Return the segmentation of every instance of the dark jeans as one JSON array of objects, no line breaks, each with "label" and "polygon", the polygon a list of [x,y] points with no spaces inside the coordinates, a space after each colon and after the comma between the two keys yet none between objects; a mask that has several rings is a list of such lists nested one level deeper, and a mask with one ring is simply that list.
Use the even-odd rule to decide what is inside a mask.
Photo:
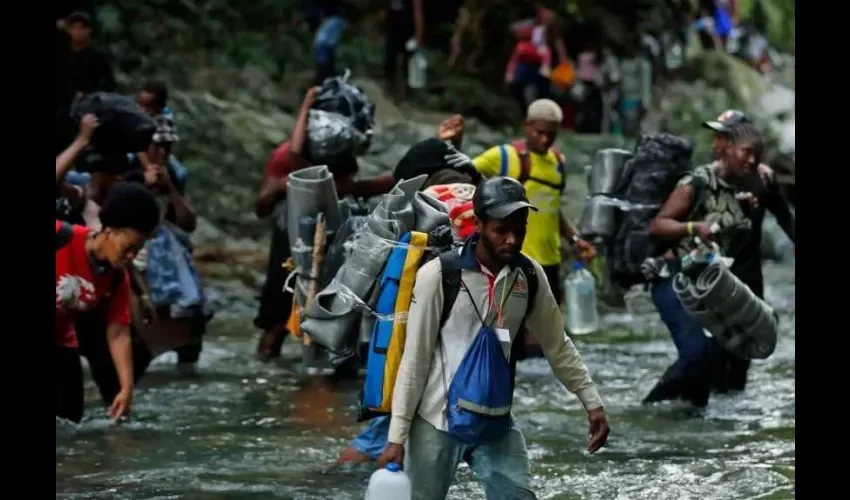
[{"label": "dark jeans", "polygon": [[[106,323],[100,310],[95,310],[90,312],[79,314],[75,324],[79,342],[79,354],[87,359],[93,380],[97,383],[103,402],[109,406],[120,390],[120,385],[115,367],[109,348],[106,333]],[[138,383],[154,358],[142,339],[136,335],[132,335],[132,343],[134,382]],[[82,392],[82,378],[79,385]]]},{"label": "dark jeans", "polygon": [[54,360],[54,396],[55,416],[79,423],[82,419],[84,404],[82,367],[80,361],[79,349],[62,347],[57,345],[55,349]]},{"label": "dark jeans", "polygon": [[266,279],[261,292],[258,316],[253,320],[256,327],[265,331],[270,331],[287,321],[291,312],[293,296],[283,290],[289,271],[282,268],[282,264],[291,256],[291,252],[287,233],[275,227],[272,232],[272,238],[267,266]]},{"label": "dark jeans", "polygon": [[[702,327],[693,316],[686,311],[679,301],[672,287],[672,278],[657,281],[652,287],[651,296],[662,320],[670,332],[678,353],[678,358],[665,372],[657,384],[644,399],[645,403],[676,399],[684,399],[699,407],[707,405],[709,396],[714,353],[719,351],[712,339],[706,336]],[[668,266],[674,274],[680,266],[679,260],[670,260]]]}]

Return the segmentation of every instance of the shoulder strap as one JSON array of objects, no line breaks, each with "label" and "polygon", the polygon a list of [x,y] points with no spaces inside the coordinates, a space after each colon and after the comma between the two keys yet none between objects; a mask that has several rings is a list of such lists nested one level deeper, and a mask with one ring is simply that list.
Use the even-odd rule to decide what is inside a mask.
[{"label": "shoulder strap", "polygon": [[563,193],[565,188],[566,180],[566,161],[565,156],[557,147],[551,147],[552,150],[556,157],[558,161],[557,170],[560,176],[559,191]]},{"label": "shoulder strap", "polygon": [[58,251],[67,245],[70,241],[73,235],[73,226],[66,222],[62,222],[61,226],[56,232],[56,251]]},{"label": "shoulder strap", "polygon": [[450,250],[440,254],[439,259],[441,266],[441,282],[444,299],[440,323],[441,328],[446,322],[459,293],[461,285],[461,278],[460,257],[456,250]]},{"label": "shoulder strap", "polygon": [[525,321],[533,308],[534,302],[533,302],[539,287],[539,277],[535,267],[531,261],[524,255],[520,254],[519,259],[518,266],[522,271],[526,278],[528,290],[528,296],[527,307],[521,322],[520,329],[523,330],[525,325]]},{"label": "shoulder strap", "polygon": [[[547,186],[557,190],[562,193],[564,191],[566,179],[565,172],[565,163],[563,154],[556,148],[551,148],[559,162],[557,168],[560,178],[560,182],[555,184],[548,181],[533,177],[531,174],[531,158],[525,140],[519,140],[509,143],[515,150],[518,156],[520,171],[517,180],[523,185],[530,180]],[[502,159],[503,169],[501,175],[507,176],[507,164],[504,146],[502,146]]]},{"label": "shoulder strap", "polygon": [[[538,290],[539,284],[539,277],[533,264],[526,256],[520,255],[519,267],[526,277],[528,289],[528,298],[526,311],[522,319],[519,330],[520,332],[524,332],[526,319],[530,313],[534,305],[534,299]],[[518,337],[512,344],[510,357],[511,391],[513,391],[515,384],[517,359],[520,357],[525,346]]]},{"label": "shoulder strap", "polygon": [[519,161],[519,167],[520,171],[517,179],[521,184],[525,184],[531,177],[531,161],[528,150],[527,145],[525,140],[516,140],[511,143],[511,145],[516,151]]}]

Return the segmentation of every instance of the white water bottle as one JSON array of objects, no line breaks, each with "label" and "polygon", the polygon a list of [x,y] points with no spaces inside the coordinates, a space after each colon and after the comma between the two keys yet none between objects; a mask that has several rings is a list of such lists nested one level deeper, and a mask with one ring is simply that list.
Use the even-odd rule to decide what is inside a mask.
[{"label": "white water bottle", "polygon": [[378,469],[371,475],[364,500],[411,500],[412,494],[410,481],[406,474],[402,471],[400,465],[395,463],[388,463],[386,468]]},{"label": "white water bottle", "polygon": [[581,262],[576,261],[573,265],[573,271],[565,281],[566,307],[566,326],[569,332],[574,335],[581,335],[595,332],[601,327],[597,308],[596,283],[592,274],[585,268]]},{"label": "white water bottle", "polygon": [[410,39],[406,44],[406,48],[410,54],[407,69],[407,79],[408,87],[412,89],[420,89],[424,88],[427,82],[427,73],[428,63],[424,54],[414,39]]}]

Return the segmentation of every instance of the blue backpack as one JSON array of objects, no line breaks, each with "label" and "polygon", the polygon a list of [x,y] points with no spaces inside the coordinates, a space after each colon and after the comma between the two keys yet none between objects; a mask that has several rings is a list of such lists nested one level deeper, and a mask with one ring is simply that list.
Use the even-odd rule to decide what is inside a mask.
[{"label": "blue backpack", "polygon": [[[454,377],[446,390],[447,403],[446,414],[449,434],[466,444],[478,444],[500,438],[511,429],[511,411],[517,358],[523,346],[521,341],[513,341],[509,361],[505,356],[499,339],[492,325],[483,325],[472,344],[468,349]],[[440,254],[444,297],[443,315],[440,325],[444,324],[461,289],[461,276],[460,259],[456,250]],[[525,320],[533,305],[532,300],[537,291],[538,279],[533,265],[525,256],[521,256],[519,266],[528,280],[529,298],[528,305],[519,330],[524,331]]]}]

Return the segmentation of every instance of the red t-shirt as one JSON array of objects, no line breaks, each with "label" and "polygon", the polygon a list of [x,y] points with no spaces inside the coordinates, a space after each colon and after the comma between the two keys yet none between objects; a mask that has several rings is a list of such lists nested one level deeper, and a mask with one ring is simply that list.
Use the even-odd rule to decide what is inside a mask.
[{"label": "red t-shirt", "polygon": [[280,178],[291,173],[293,168],[290,155],[290,145],[289,141],[285,141],[274,150],[267,161],[264,172],[263,183],[270,177]]},{"label": "red t-shirt", "polygon": [[[85,246],[91,229],[74,224],[72,237],[64,247],[56,251],[56,345],[73,348],[78,346],[77,336],[74,326],[77,312],[90,310],[103,303],[108,324],[130,325],[131,319],[129,276],[125,272],[123,281],[111,293],[107,293],[117,271],[112,269],[96,274]],[[56,219],[56,232],[60,230],[62,222]]]}]

